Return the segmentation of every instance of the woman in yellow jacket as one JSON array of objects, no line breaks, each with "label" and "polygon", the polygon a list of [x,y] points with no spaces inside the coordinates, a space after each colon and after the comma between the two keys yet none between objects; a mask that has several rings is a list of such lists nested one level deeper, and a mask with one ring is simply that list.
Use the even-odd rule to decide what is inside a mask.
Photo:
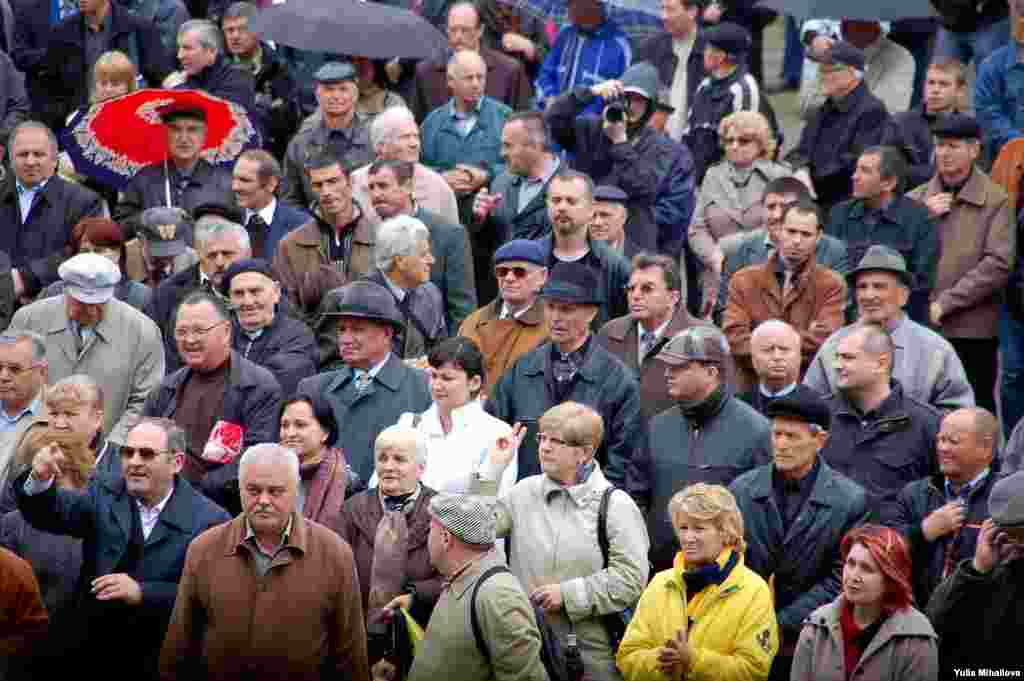
[{"label": "woman in yellow jacket", "polygon": [[656,574],[644,592],[615,659],[626,681],[765,681],[778,648],[778,630],[769,587],[761,577],[744,566],[743,553],[745,547],[742,517],[732,494],[723,486],[697,483],[677,493],[669,502],[668,511],[682,549],[676,557],[673,568]]}]

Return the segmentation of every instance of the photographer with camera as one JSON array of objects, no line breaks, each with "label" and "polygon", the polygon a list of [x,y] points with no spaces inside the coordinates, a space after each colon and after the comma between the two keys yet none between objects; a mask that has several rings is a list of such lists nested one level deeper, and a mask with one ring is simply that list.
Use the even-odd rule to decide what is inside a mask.
[{"label": "photographer with camera", "polygon": [[[653,207],[660,178],[658,167],[658,150],[664,136],[647,125],[657,106],[657,96],[660,84],[656,68],[648,62],[640,62],[627,69],[620,80],[607,80],[590,87],[579,87],[556,98],[546,110],[545,115],[553,140],[562,148],[574,154],[573,169],[589,175],[595,184],[618,186],[630,197],[627,205],[630,218],[626,225],[626,234],[644,250],[657,250],[661,241],[653,215]],[[582,113],[597,97],[605,102],[601,115]]]}]

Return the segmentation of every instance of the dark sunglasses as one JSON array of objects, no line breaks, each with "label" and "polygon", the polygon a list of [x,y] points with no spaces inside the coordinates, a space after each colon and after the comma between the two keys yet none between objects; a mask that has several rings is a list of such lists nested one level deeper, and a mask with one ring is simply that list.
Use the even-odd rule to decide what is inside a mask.
[{"label": "dark sunglasses", "polygon": [[511,267],[501,266],[497,266],[495,269],[496,278],[500,280],[503,279],[511,272],[515,279],[524,279],[529,273],[526,267],[520,266]]},{"label": "dark sunglasses", "polygon": [[159,456],[166,454],[167,450],[158,450],[148,447],[137,447],[122,446],[119,451],[119,456],[126,461],[132,460],[137,454],[142,461],[147,463],[153,461]]}]

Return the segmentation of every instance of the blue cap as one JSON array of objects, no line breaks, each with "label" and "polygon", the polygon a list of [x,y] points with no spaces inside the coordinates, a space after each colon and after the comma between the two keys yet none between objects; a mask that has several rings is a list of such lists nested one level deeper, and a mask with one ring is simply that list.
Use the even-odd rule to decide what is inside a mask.
[{"label": "blue cap", "polygon": [[511,261],[519,261],[532,263],[545,268],[548,264],[545,251],[538,242],[524,239],[516,239],[502,245],[495,253],[493,257],[494,264]]},{"label": "blue cap", "polygon": [[313,78],[316,82],[321,84],[348,81],[356,82],[358,78],[358,74],[353,64],[346,61],[332,61],[326,63],[322,66],[314,73]]},{"label": "blue cap", "polygon": [[618,187],[610,185],[600,185],[594,189],[594,201],[608,202],[625,203],[629,201],[629,197],[627,193]]}]

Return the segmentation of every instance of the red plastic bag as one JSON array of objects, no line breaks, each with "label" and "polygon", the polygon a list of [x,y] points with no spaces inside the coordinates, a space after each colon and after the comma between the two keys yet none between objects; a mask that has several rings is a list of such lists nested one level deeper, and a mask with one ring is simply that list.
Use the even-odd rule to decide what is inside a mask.
[{"label": "red plastic bag", "polygon": [[213,463],[224,464],[231,462],[240,456],[244,433],[244,429],[240,425],[218,419],[203,450],[202,459]]}]

